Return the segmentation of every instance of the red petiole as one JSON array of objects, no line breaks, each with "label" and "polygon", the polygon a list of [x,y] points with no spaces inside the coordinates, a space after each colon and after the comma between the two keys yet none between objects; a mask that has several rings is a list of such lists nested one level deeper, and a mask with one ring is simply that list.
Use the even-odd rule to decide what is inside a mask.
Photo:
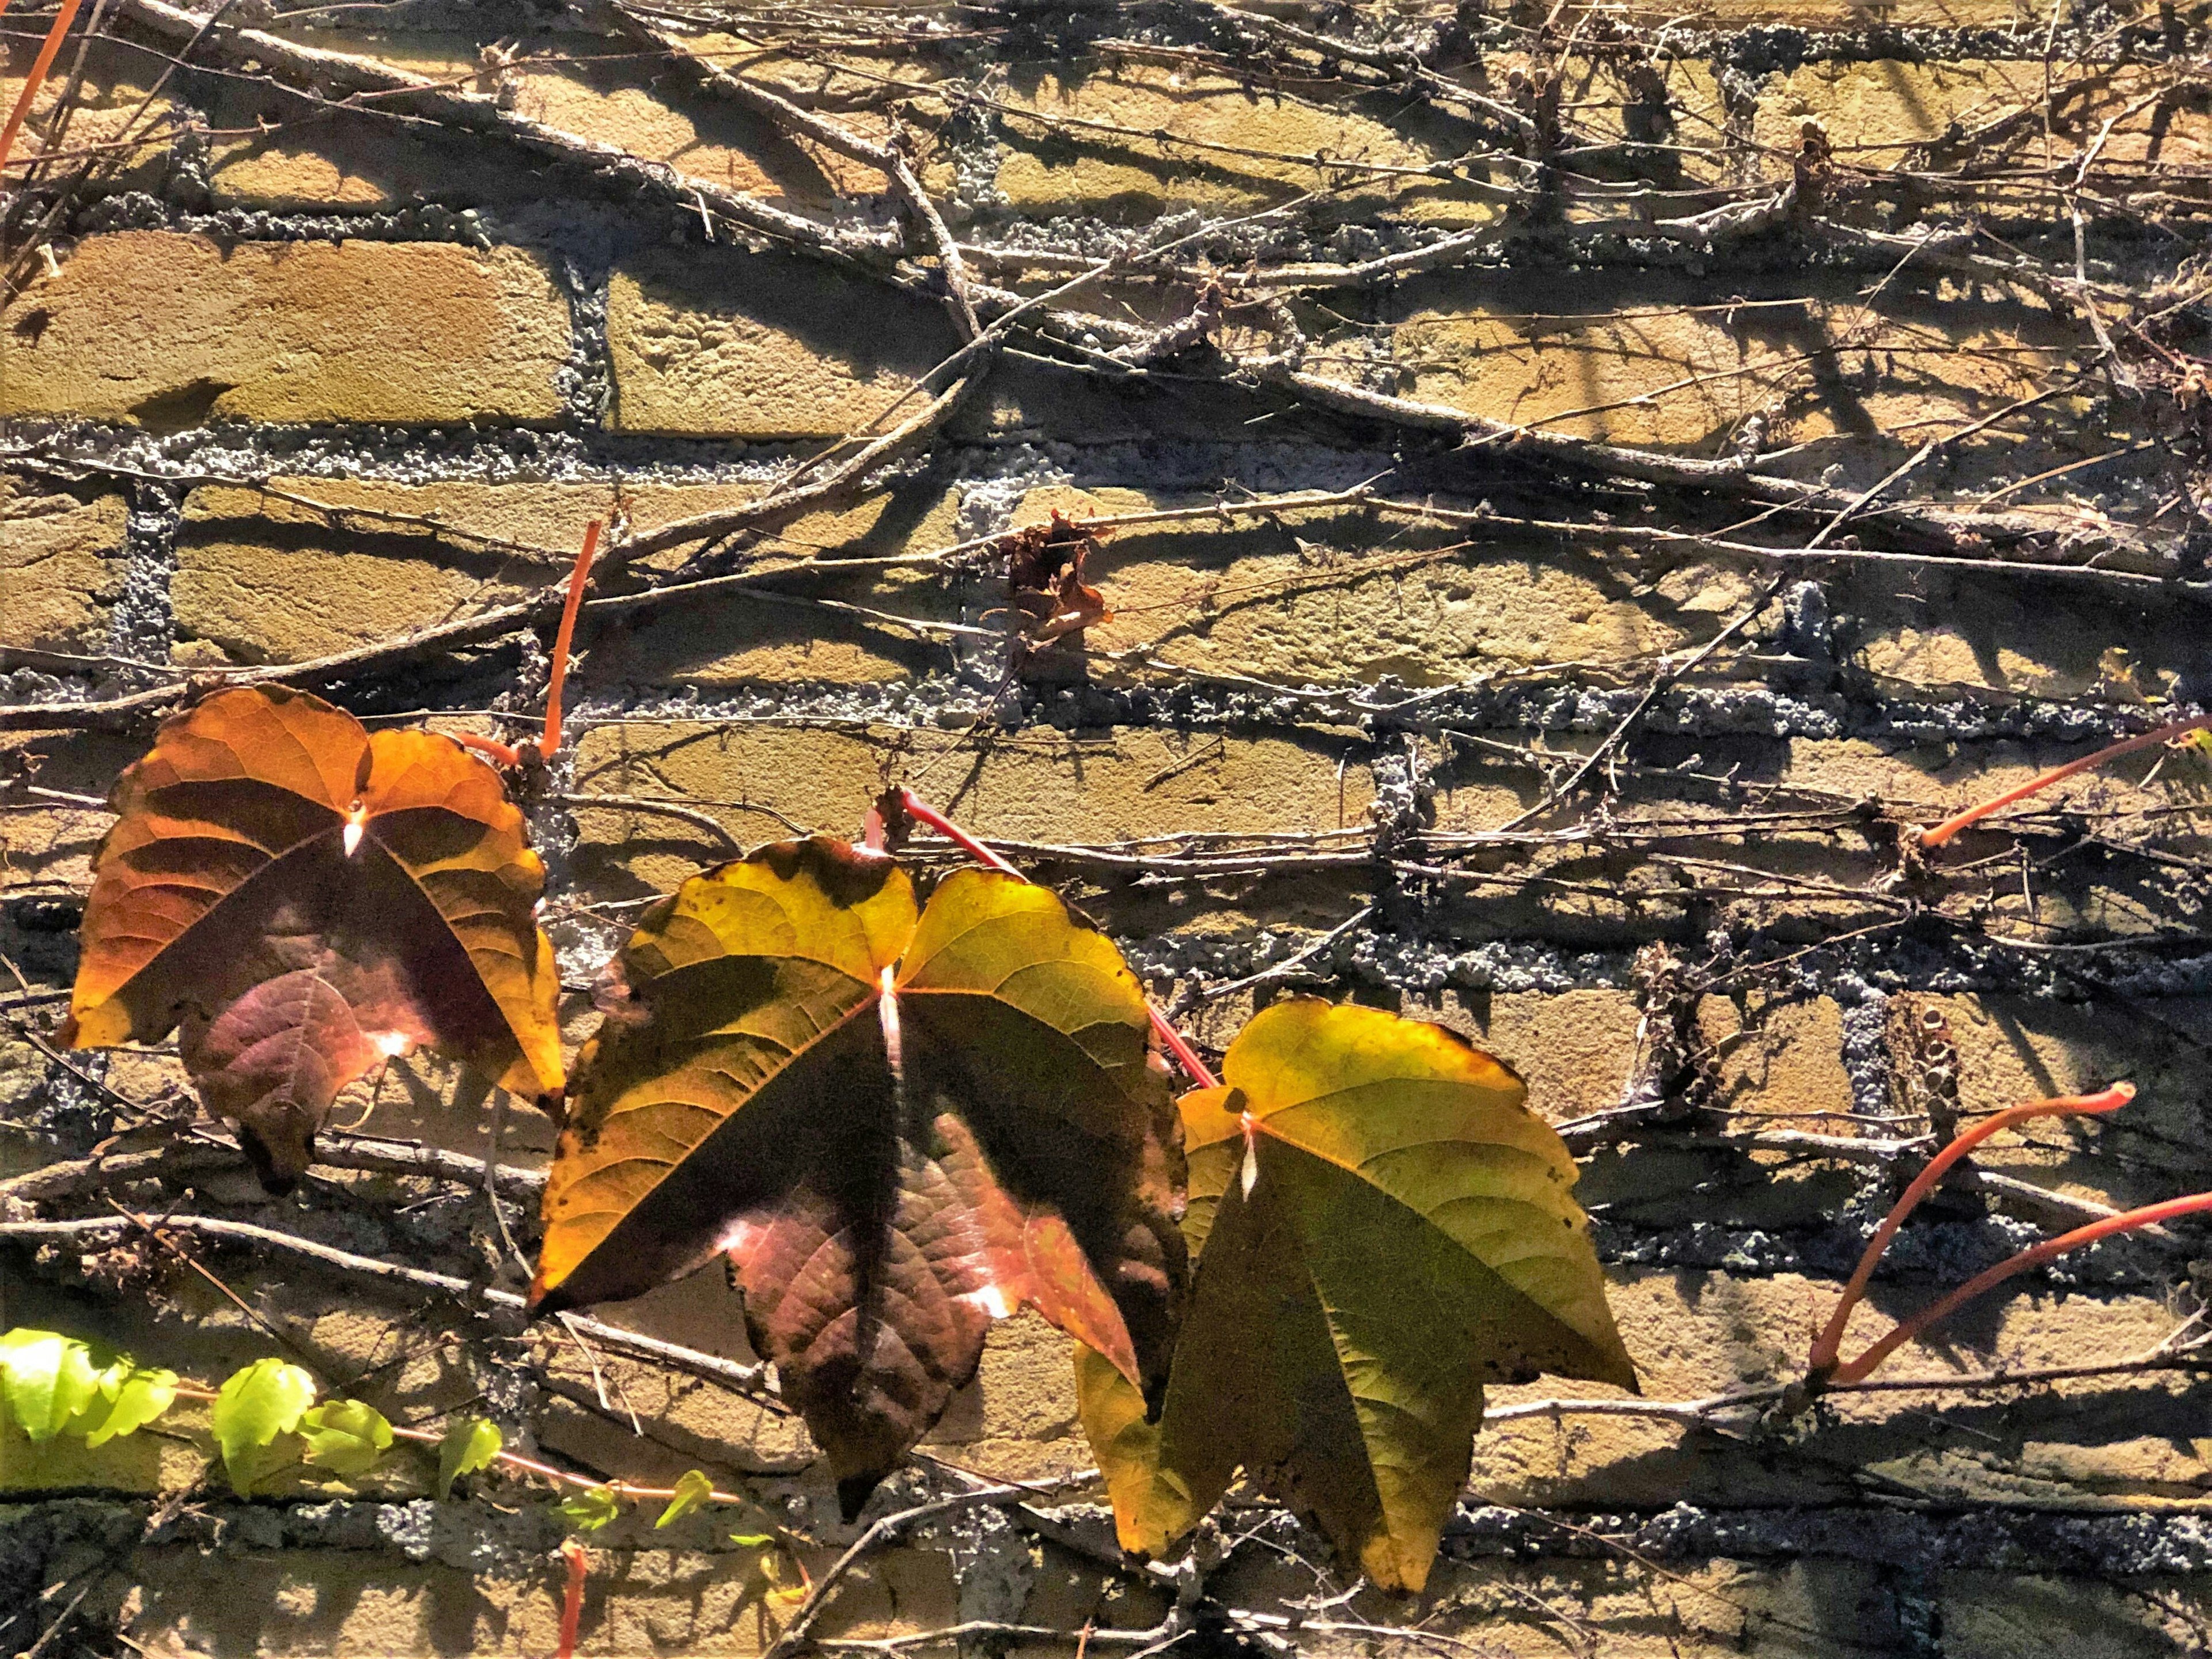
[{"label": "red petiole", "polygon": [[1830,1320],[1814,1343],[1808,1359],[1808,1374],[1821,1382],[1861,1382],[1899,1346],[1987,1290],[2016,1274],[2085,1244],[2212,1207],[2212,1194],[2202,1194],[2107,1218],[2036,1246],[1994,1267],[1903,1322],[1849,1364],[1838,1363],[1844,1329],[1880,1260],[1910,1213],[1968,1152],[2001,1130],[2034,1117],[2098,1115],[2119,1109],[2135,1097],[2135,1085],[2123,1082],[2094,1095],[2043,1099],[1997,1112],[1958,1136],[1933,1158],[1911,1183],[1871,1238]]},{"label": "red petiole", "polygon": [[2212,1211],[2212,1191],[2188,1195],[2106,1218],[2031,1248],[1982,1273],[1942,1298],[1902,1322],[1857,1358],[1833,1372],[1832,1381],[1853,1383],[1864,1379],[1897,1348],[1965,1304],[2006,1279],[2082,1246],[2190,1214]]},{"label": "red petiole", "polygon": [[[902,807],[908,815],[945,836],[985,865],[1026,883],[1028,878],[1007,860],[921,799],[911,790],[902,787],[896,792]],[[1201,1088],[1218,1088],[1218,1079],[1188,1042],[1148,996],[1146,1005],[1153,1030],[1188,1074]],[[882,831],[880,815],[871,811],[866,844],[872,848],[880,848]]]},{"label": "red petiole", "polygon": [[572,1540],[564,1542],[561,1549],[566,1563],[567,1571],[556,1659],[573,1659],[580,1632],[582,1602],[588,1564],[586,1553],[581,1545]]},{"label": "red petiole", "polygon": [[2212,726],[2212,715],[2170,724],[2112,744],[2043,773],[2026,783],[1978,804],[1920,833],[1920,845],[1929,848],[1940,847],[1960,832],[2007,805],[2032,796],[2063,780],[2127,754],[2162,744],[2190,732]]},{"label": "red petiole", "polygon": [[[563,611],[552,652],[546,711],[541,736],[533,747],[540,761],[550,763],[561,746],[562,701],[574,632],[579,613],[586,577],[596,552],[602,527],[601,520],[594,520],[587,526],[580,549],[568,577]],[[501,764],[511,767],[521,765],[526,750],[476,733],[458,733],[455,739],[465,747],[483,754]]]},{"label": "red petiole", "polygon": [[[81,6],[82,0],[64,0],[44,40],[27,80],[0,134],[0,168],[4,168],[16,138],[37,94],[46,80],[64,40]],[[5,12],[4,3],[0,3],[0,12]]]}]

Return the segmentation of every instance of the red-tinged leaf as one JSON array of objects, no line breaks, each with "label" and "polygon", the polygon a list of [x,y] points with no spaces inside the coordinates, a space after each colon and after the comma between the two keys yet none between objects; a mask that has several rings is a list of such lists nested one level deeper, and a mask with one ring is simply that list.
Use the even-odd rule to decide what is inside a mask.
[{"label": "red-tinged leaf", "polygon": [[1182,1293],[1185,1255],[1173,1215],[1181,1164],[1163,1077],[1150,1061],[1143,995],[1109,942],[1073,919],[1050,891],[978,870],[951,876],[919,914],[907,876],[887,858],[818,838],[773,846],[690,881],[646,917],[617,965],[607,1024],[586,1051],[545,1196],[546,1236],[533,1296],[543,1311],[635,1295],[725,1254],[744,1298],[749,1332],[828,1453],[849,1512],[974,1373],[988,1323],[1026,1303],[1096,1348],[1137,1386],[1160,1387]]},{"label": "red-tinged leaf", "polygon": [[562,1086],[552,952],[532,915],[544,872],[498,777],[449,738],[415,731],[368,732],[354,717],[314,697],[276,688],[219,693],[165,725],[152,751],[123,775],[112,799],[119,818],[102,842],[82,932],[82,955],[64,1040],[75,1048],[156,1041],[180,1027],[180,1049],[210,1109],[235,1120],[270,1189],[287,1188],[311,1159],[312,1140],[338,1092],[391,1056],[422,1046],[456,1058],[526,1098],[546,1100]]}]

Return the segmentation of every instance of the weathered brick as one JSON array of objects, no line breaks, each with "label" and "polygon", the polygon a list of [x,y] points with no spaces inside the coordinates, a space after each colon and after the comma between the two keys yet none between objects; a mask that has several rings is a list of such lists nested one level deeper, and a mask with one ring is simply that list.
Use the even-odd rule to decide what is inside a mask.
[{"label": "weathered brick", "polygon": [[[767,200],[787,210],[832,210],[842,197],[878,196],[888,187],[881,173],[841,155],[783,134],[765,120],[708,93],[690,91],[659,66],[623,47],[601,61],[574,58],[556,67],[533,68],[526,58],[517,65],[515,105],[518,112],[558,128],[672,167],[683,173]],[[880,118],[838,113],[837,118],[873,141],[882,140]]]},{"label": "weathered brick", "polygon": [[[1323,106],[1291,94],[1218,75],[1127,61],[1087,75],[1051,70],[1006,93],[1006,101],[1045,119],[1002,116],[997,186],[1011,211],[1025,216],[1079,214],[1127,218],[1194,207],[1213,212],[1245,212],[1316,190],[1329,192],[1316,210],[1325,216],[1350,216],[1392,198],[1408,216],[1447,223],[1486,223],[1502,213],[1497,198],[1431,178],[1408,177],[1455,153],[1410,141],[1369,112]],[[1328,167],[1329,161],[1361,163],[1378,172]]]},{"label": "weathered brick", "polygon": [[[1516,77],[1557,77],[1562,125],[1571,145],[1627,144],[1656,147],[1643,152],[1634,165],[1654,185],[1656,206],[1639,202],[1637,210],[1662,217],[1677,210],[1680,199],[1664,192],[1735,184],[1739,159],[1724,152],[1718,137],[1729,126],[1727,106],[1711,64],[1662,52],[1625,57],[1566,50],[1486,51],[1455,70],[1452,77],[1509,108],[1523,101],[1512,85]],[[1616,221],[1621,204],[1598,192],[1569,195],[1561,206],[1568,222]],[[1519,183],[1514,173],[1502,168],[1492,176],[1497,182]],[[1597,25],[1601,29],[1614,26],[1618,13]]]},{"label": "weathered brick", "polygon": [[[356,1549],[246,1555],[223,1573],[210,1573],[199,1549],[141,1550],[96,1611],[120,1615],[157,1651],[270,1652],[348,1659],[456,1652],[495,1656],[551,1652],[558,1644],[562,1607],[562,1576],[557,1570],[509,1577],[428,1562],[394,1562],[375,1552]],[[713,1653],[749,1659],[769,1647],[787,1612],[766,1606],[755,1552],[717,1547],[690,1550],[654,1549],[650,1528],[622,1550],[616,1589],[596,1591],[587,1651],[622,1655],[658,1652]],[[904,1548],[890,1551],[853,1573],[823,1624],[823,1633],[874,1640],[945,1626],[957,1617],[951,1555],[941,1550]],[[823,1552],[813,1569],[827,1568],[836,1552]],[[594,1558],[614,1554],[595,1539]]]},{"label": "weathered brick", "polygon": [[[1088,566],[1115,617],[1085,632],[1087,648],[1101,654],[1129,650],[1189,671],[1248,676],[1295,685],[1394,676],[1413,685],[1456,684],[1482,672],[1554,662],[1628,661],[1663,652],[1711,631],[1711,613],[1739,608],[1751,591],[1747,576],[1689,565],[1638,599],[1619,597],[1620,586],[1566,568],[1535,548],[1464,547],[1464,531],[1340,508],[1231,520],[1201,519],[1115,532]],[[1029,492],[1014,515],[1017,525],[1043,522],[1055,509],[1073,518],[1139,512],[1202,501],[1116,489],[1086,490],[1055,486]]]},{"label": "weathered brick", "polygon": [[[533,181],[518,158],[495,157],[445,136],[394,129],[387,123],[339,112],[304,127],[280,125],[260,136],[210,140],[207,168],[210,197],[217,204],[279,211],[382,210],[425,202],[463,205],[519,198]],[[252,124],[239,116],[258,106],[247,93],[234,89],[215,112],[216,124],[229,130]]]},{"label": "weathered brick", "polygon": [[[28,811],[0,811],[0,887],[80,888],[88,883],[91,854],[112,817],[103,807],[32,801]],[[0,755],[9,768],[22,768],[40,786],[92,800],[103,800],[121,769],[143,752],[143,746],[123,738],[86,732],[9,733],[0,743]]]},{"label": "weathered brick", "polygon": [[[2069,1465],[2116,1502],[2212,1486],[2212,1472],[2195,1451],[2144,1438],[2187,1415],[2185,1384],[2157,1382],[2100,1399],[2095,1385],[2044,1392],[2010,1425],[2006,1454],[1929,1444],[1919,1398],[1869,1394],[1831,1401],[1842,1421],[1827,1433],[1844,1464],[1820,1458],[1774,1461],[1747,1447],[1686,1436],[1679,1423],[1577,1415],[1512,1419],[1490,1425],[1476,1440],[1473,1486],[1496,1502],[1548,1505],[1805,1503],[1849,1498],[1850,1466],[1874,1468],[1942,1502],[2051,1501]],[[1634,1270],[1611,1273],[1607,1297],[1648,1398],[1678,1400],[1784,1381],[1800,1373],[1814,1328],[1827,1318],[1838,1286],[1784,1273],[1770,1279]],[[2039,1292],[1996,1297],[1984,1311],[1900,1352],[1890,1367],[1899,1376],[2033,1366],[2146,1350],[2174,1325],[2174,1316],[2157,1297],[2100,1297]],[[1844,1352],[1855,1354],[1928,1292],[1881,1288],[1854,1313]],[[1605,1398],[1617,1392],[1603,1385],[1551,1380],[1488,1390],[1492,1407],[1553,1397]]]},{"label": "weathered brick", "polygon": [[[1842,1065],[1842,1012],[1832,998],[1822,997],[1802,1002],[1733,1001],[1726,997],[1709,996],[1701,1000],[1698,1016],[1698,1036],[1711,1050],[1717,1087],[1714,1104],[1734,1113],[1802,1119],[1854,1111],[1850,1080]],[[1831,1132],[1839,1125],[1809,1121],[1804,1127]]]},{"label": "weathered brick", "polygon": [[[2053,80],[2042,58],[1940,62],[1829,60],[1801,64],[1763,90],[1753,125],[1754,138],[1772,155],[1785,155],[1796,146],[1798,125],[1808,116],[1823,121],[1832,143],[1882,154],[1938,141],[1970,145],[1984,160],[1993,151],[2019,149],[2041,165],[2065,165],[2094,143],[2101,165],[2153,161],[2185,170],[2201,169],[2212,156],[2212,117],[2201,90],[2172,86],[2152,70],[2133,66],[2100,66]],[[2048,124],[2039,112],[2054,89],[2056,95]],[[1981,135],[2023,112],[1990,138]]]},{"label": "weathered brick", "polygon": [[908,396],[920,377],[957,345],[949,319],[927,301],[857,283],[797,258],[718,249],[684,256],[655,252],[624,262],[611,279],[608,328],[617,385],[613,423],[625,433],[678,433],[758,439],[836,437],[866,428],[897,405],[908,415],[921,405]]},{"label": "weathered brick", "polygon": [[[769,811],[809,830],[850,836],[887,781],[902,777],[979,836],[1052,843],[1206,830],[1308,830],[1361,823],[1372,791],[1365,767],[1321,747],[1273,738],[1220,740],[1135,729],[1080,741],[1054,733],[998,739],[977,751],[954,732],[764,725],[623,722],[594,728],[579,742],[577,789],[694,802],[749,845],[792,834]],[[728,855],[686,824],[615,808],[580,812],[580,874],[605,891],[673,887],[706,860]]]},{"label": "weathered brick", "polygon": [[204,236],[130,231],[87,238],[53,277],[33,286],[0,314],[9,335],[8,372],[0,386],[0,415],[118,421],[166,430],[215,419],[283,422],[378,421],[418,424],[480,419],[551,421],[562,410],[554,377],[570,349],[566,303],[535,258],[511,248],[480,252],[450,244],[242,243],[226,249]]},{"label": "weathered brick", "polygon": [[1706,453],[1753,413],[1769,417],[1769,444],[1840,438],[1913,442],[1959,428],[2029,393],[2085,339],[2069,320],[2008,298],[1942,284],[1933,295],[1887,295],[1875,302],[1842,288],[1747,280],[1747,300],[1715,304],[1709,286],[1691,278],[1647,274],[1629,283],[1611,276],[1539,286],[1528,279],[1437,277],[1409,285],[1397,305],[1393,350],[1406,394],[1498,421],[1575,436]]},{"label": "weathered brick", "polygon": [[1958,1052],[1959,1093],[1964,1109],[1985,1112],[2042,1097],[2096,1091],[2123,1078],[2138,1085],[2137,1099],[2113,1115],[2090,1119],[2039,1121],[2000,1135],[1976,1154],[1978,1162],[2072,1194],[2127,1208],[2212,1186],[2212,1153],[2204,1147],[2202,1126],[2212,1107],[2212,1090],[2201,1065],[2202,1045],[2212,1036],[2212,999],[2167,998],[2129,1006],[2070,1003],[2016,996],[1913,994],[1912,1003],[1943,1012]]},{"label": "weathered brick", "polygon": [[[622,508],[636,531],[754,499],[757,487],[581,484],[398,483],[281,477],[271,492],[230,487],[202,488],[188,496],[172,589],[182,660],[296,661],[374,641],[518,598],[562,579],[585,523]],[[943,650],[923,635],[806,605],[733,593],[588,626],[577,674],[584,683],[720,686],[763,682],[886,680],[909,677],[942,660]],[[843,512],[808,514],[756,545],[759,562],[831,554],[863,557],[945,545],[957,539],[951,493],[898,491]],[[793,580],[789,591],[928,620],[953,618],[958,610],[933,572],[884,570]],[[440,535],[434,526],[504,542],[502,548]],[[351,513],[326,514],[283,498],[289,495]]]},{"label": "weathered brick", "polygon": [[[714,94],[700,92],[631,49],[572,33],[544,32],[517,36],[440,30],[358,33],[298,31],[292,37],[486,94],[502,90],[511,108],[520,116],[793,210],[833,207],[841,195],[868,196],[885,188],[882,175],[849,159],[789,137]],[[249,140],[218,140],[210,174],[217,195],[262,205],[387,205],[422,197],[445,202],[535,194],[524,159],[340,117]],[[805,66],[720,34],[689,38],[689,49],[771,83],[799,82]],[[240,112],[259,106],[258,88],[227,88],[214,125],[240,126]],[[842,108],[836,117],[872,139],[882,137],[882,117]],[[852,77],[836,76],[842,92]]]},{"label": "weathered brick", "polygon": [[[262,490],[228,487],[196,489],[186,500],[172,590],[181,657],[251,663],[302,660],[392,636],[468,611],[507,603],[562,576],[585,522],[609,512],[613,492],[605,485],[398,484],[340,479],[279,478],[276,489],[335,508],[362,509],[359,516],[334,517]],[[428,526],[370,516],[380,514],[408,515],[532,549],[520,553],[443,539]]]},{"label": "weathered brick", "polygon": [[2047,697],[2093,697],[2123,705],[2173,696],[2201,651],[2202,617],[2176,606],[2142,607],[2139,596],[2125,588],[2029,583],[2009,573],[1931,569],[1901,588],[1863,574],[1829,586],[1833,602],[1855,617],[1856,659],[1868,670],[1902,686],[1940,694],[1959,686]]},{"label": "weathered brick", "polygon": [[1561,1122],[1619,1105],[1632,1071],[1639,1009],[1626,992],[1593,989],[1560,993],[1451,994],[1440,1000],[1409,997],[1399,1012],[1407,1017],[1431,1020],[1458,1031],[1510,1066],[1528,1085],[1528,1106],[1550,1122]]},{"label": "weathered brick", "polygon": [[[753,568],[765,569],[778,555],[830,568],[779,584],[775,593],[738,592],[659,607],[598,633],[586,671],[600,684],[632,684],[723,689],[747,684],[814,682],[854,684],[909,679],[947,665],[945,637],[805,603],[822,599],[925,623],[960,621],[959,597],[942,574],[925,568],[866,569],[839,575],[835,562],[931,550],[957,542],[957,494],[931,487],[888,492],[850,510],[810,514],[757,545]],[[625,493],[637,527],[743,503],[759,494],[755,486],[697,486]]]},{"label": "weathered brick", "polygon": [[2077,1659],[2090,1652],[2113,1659],[2160,1659],[2191,1638],[2203,1622],[2204,1604],[2201,1580],[2184,1579],[2179,1595],[2166,1589],[2145,1596],[2129,1586],[2063,1578],[2055,1575],[1976,1571],[1947,1573],[1943,1581],[1943,1622],[1945,1647],[1967,1659]]},{"label": "weathered brick", "polygon": [[1858,29],[1873,21],[1898,27],[1964,28],[2002,27],[2033,21],[2049,14],[2039,11],[2028,0],[1875,0],[1871,5],[1865,0],[1701,0],[1693,15],[1724,29],[1775,24],[1807,29]]},{"label": "weathered brick", "polygon": [[119,496],[101,495],[87,501],[60,492],[46,493],[0,477],[0,644],[85,655],[100,653],[106,644],[110,608],[121,592],[125,575],[127,507]]}]

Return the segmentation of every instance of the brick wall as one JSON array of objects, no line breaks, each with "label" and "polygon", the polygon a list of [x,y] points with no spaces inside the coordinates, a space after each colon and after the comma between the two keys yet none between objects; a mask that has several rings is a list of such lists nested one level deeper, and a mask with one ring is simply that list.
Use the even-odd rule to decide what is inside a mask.
[{"label": "brick wall", "polygon": [[[640,1481],[701,1466],[820,1540],[817,1571],[848,1541],[802,1431],[757,1399],[441,1300],[211,1248],[204,1262],[255,1315],[160,1253],[43,1244],[23,1228],[108,1213],[93,1183],[21,1182],[104,1147],[125,1203],[240,1218],[498,1286],[520,1278],[482,1193],[340,1160],[275,1204],[227,1157],[164,1153],[191,1107],[173,1053],[52,1054],[105,788],[181,696],[256,675],[309,686],[372,720],[489,731],[542,694],[547,593],[592,516],[619,529],[582,632],[571,746],[533,811],[571,1022],[639,901],[791,827],[850,834],[886,781],[908,781],[1084,906],[1208,1044],[1288,988],[1434,1018],[1493,1047],[1575,1146],[1622,1330],[1654,1401],[1788,1380],[1944,1094],[1925,1051],[1939,1015],[1966,1110],[2128,1076],[2142,1097],[2118,1118],[2002,1137],[1893,1255],[1856,1334],[2058,1225],[2210,1184],[2202,757],[2139,756],[1922,868],[1900,831],[2204,696],[2206,216],[2212,157],[2203,6],[1717,0],[1699,9],[1139,3],[668,14],[488,0],[201,15],[115,0],[72,88],[43,93],[9,179],[0,398],[0,1321],[100,1334],[203,1378],[288,1342],[397,1417],[489,1409],[522,1445]],[[2203,1650],[2212,1580],[2206,1385],[2188,1366],[1851,1397],[1773,1419],[1512,1410],[1590,1385],[1501,1389],[1427,1599],[1299,1607],[1344,1585],[1316,1537],[1255,1499],[1208,1541],[1207,1595],[1303,1653],[1411,1650],[1547,1654],[2149,1654]],[[431,1505],[411,1475],[245,1504],[198,1487],[205,1447],[184,1433],[73,1454],[0,1440],[0,1637],[16,1651],[86,1590],[48,1652],[442,1654],[550,1651],[559,1607],[558,1522],[531,1495]],[[1114,1560],[1060,1337],[1029,1316],[1003,1324],[929,1455],[1048,1488],[1036,1513],[983,1510],[920,1533],[854,1574],[821,1632],[864,1642],[986,1620],[1065,1632],[968,1645],[1040,1655],[1165,1617],[1173,1591]],[[2203,1235],[2184,1225],[2037,1274],[1891,1365],[1916,1377],[2097,1367],[2156,1348],[2194,1310]],[[584,1653],[749,1653],[775,1633],[750,1553],[699,1517],[596,1540]],[[1010,657],[1000,533],[1054,512],[1130,519],[1091,562],[1115,617],[1035,661]],[[410,1140],[483,1157],[495,1116],[481,1085],[415,1061],[395,1067],[343,1150]],[[746,1357],[732,1296],[709,1273],[608,1316],[707,1354]],[[501,1158],[542,1167],[549,1126],[514,1112]],[[11,103],[46,20],[7,18]],[[897,174],[915,179],[962,252],[957,280]]]}]

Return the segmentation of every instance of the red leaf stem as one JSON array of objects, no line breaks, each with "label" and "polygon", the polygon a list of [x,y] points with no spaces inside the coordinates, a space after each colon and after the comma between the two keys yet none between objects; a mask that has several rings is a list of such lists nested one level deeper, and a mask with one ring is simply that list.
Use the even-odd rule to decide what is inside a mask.
[{"label": "red leaf stem", "polygon": [[1997,1112],[1962,1133],[1929,1161],[1873,1235],[1829,1322],[1813,1345],[1808,1364],[1813,1375],[1825,1376],[1836,1370],[1840,1346],[1850,1314],[1863,1297],[1874,1270],[1905,1220],[1954,1165],[1976,1146],[2014,1124],[2039,1116],[2102,1114],[2125,1105],[2136,1096],[2135,1085],[2123,1081],[2094,1096],[2056,1097],[2032,1102]]},{"label": "red leaf stem", "polygon": [[2130,752],[2162,744],[2186,733],[2212,726],[2212,715],[2184,721],[2174,722],[2114,744],[2041,774],[2027,782],[1970,807],[1920,834],[1923,847],[1937,847],[1991,813],[2077,774]]},{"label": "red leaf stem", "polygon": [[80,8],[82,0],[63,0],[62,7],[48,33],[3,129],[0,129],[0,169],[5,167],[15,138],[29,112],[33,100],[46,77],[62,43]]},{"label": "red leaf stem", "polygon": [[1929,1306],[1902,1322],[1856,1358],[1835,1370],[1832,1380],[1842,1384],[1861,1382],[1899,1346],[2003,1280],[2082,1246],[2189,1214],[2212,1211],[2212,1192],[2191,1194],[2106,1218],[2034,1246],[1984,1272]]},{"label": "red leaf stem", "polygon": [[573,1659],[579,1635],[588,1559],[582,1546],[571,1539],[561,1547],[567,1563],[567,1577],[556,1659]]},{"label": "red leaf stem", "polygon": [[602,528],[602,521],[594,518],[586,527],[580,549],[569,576],[562,615],[556,639],[552,656],[545,720],[538,747],[540,757],[550,763],[560,748],[563,688],[569,662],[571,644],[588,572],[595,555]]},{"label": "red leaf stem", "polygon": [[514,767],[520,764],[520,753],[517,749],[495,739],[471,732],[453,733],[455,741],[464,747],[485,755],[501,765]]},{"label": "red leaf stem", "polygon": [[[899,789],[900,801],[908,816],[941,833],[988,866],[1026,882],[1028,878],[1011,863],[923,801],[909,789]],[[1188,1074],[1203,1089],[1219,1087],[1218,1079],[1190,1043],[1148,996],[1146,1006],[1154,1031]]]}]

